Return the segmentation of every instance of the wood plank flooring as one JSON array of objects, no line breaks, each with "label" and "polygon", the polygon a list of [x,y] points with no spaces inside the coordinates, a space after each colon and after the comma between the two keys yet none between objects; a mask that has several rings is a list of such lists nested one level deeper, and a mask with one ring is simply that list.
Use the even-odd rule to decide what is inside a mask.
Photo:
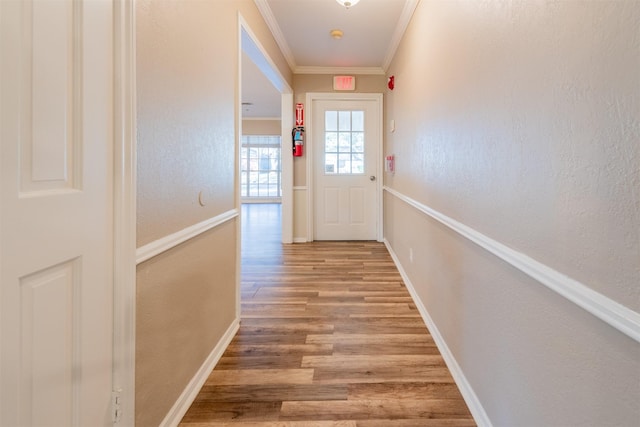
[{"label": "wood plank flooring", "polygon": [[438,426],[463,427],[476,425],[384,245],[376,242],[318,242],[283,246],[279,244],[279,205],[244,205],[243,223],[242,278],[242,319],[239,331],[181,422],[183,427],[227,426],[336,427]]}]

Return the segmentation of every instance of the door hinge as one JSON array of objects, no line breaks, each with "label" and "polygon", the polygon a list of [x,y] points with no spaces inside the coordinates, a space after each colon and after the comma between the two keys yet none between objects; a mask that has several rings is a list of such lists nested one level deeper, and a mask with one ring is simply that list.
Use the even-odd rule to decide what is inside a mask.
[{"label": "door hinge", "polygon": [[121,394],[123,394],[121,388],[116,390],[112,391],[112,421],[114,425],[120,422],[122,414],[122,409],[121,404],[122,398]]}]

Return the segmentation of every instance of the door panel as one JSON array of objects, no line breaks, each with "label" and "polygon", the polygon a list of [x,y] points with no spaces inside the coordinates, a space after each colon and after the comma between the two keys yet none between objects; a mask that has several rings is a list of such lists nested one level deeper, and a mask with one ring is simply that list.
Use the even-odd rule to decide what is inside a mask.
[{"label": "door panel", "polygon": [[378,100],[366,100],[314,100],[312,110],[313,129],[314,211],[314,240],[376,240],[378,223],[378,188],[376,178],[378,171],[380,136],[378,119],[380,106]]},{"label": "door panel", "polygon": [[365,204],[367,195],[366,194],[366,189],[361,187],[352,187],[348,190],[350,191],[349,200],[350,205],[349,210],[350,216],[349,223],[356,225],[364,225],[366,220]]},{"label": "door panel", "polygon": [[21,320],[22,334],[20,356],[22,363],[20,377],[31,379],[29,386],[22,388],[20,395],[20,416],[25,425],[73,425],[73,400],[78,397],[78,382],[73,380],[74,366],[79,362],[73,349],[78,348],[80,337],[76,325],[80,318],[79,305],[79,287],[77,281],[79,264],[78,260],[72,260],[27,276],[20,279]]},{"label": "door panel", "polygon": [[31,21],[24,24],[31,27],[26,36],[32,40],[24,40],[32,47],[32,55],[25,55],[23,66],[31,71],[32,80],[23,86],[24,95],[32,95],[23,97],[25,113],[31,112],[31,118],[25,117],[25,128],[28,132],[28,136],[22,140],[22,166],[26,173],[30,169],[31,174],[23,174],[23,185],[34,190],[68,188],[73,176],[71,172],[73,165],[72,159],[73,147],[79,145],[78,137],[74,133],[73,125],[77,122],[73,109],[77,104],[73,102],[74,93],[80,93],[81,78],[73,70],[74,57],[80,54],[74,43],[74,34],[78,29],[74,27],[74,8],[71,2],[57,2],[37,1],[24,3],[25,16],[31,11]]},{"label": "door panel", "polygon": [[325,224],[335,225],[339,223],[340,204],[339,199],[340,191],[338,188],[330,187],[324,187],[324,206],[323,213],[324,211],[323,219]]},{"label": "door panel", "polygon": [[0,36],[2,110],[0,118],[1,138],[0,299],[0,425],[34,425],[95,426],[111,424],[110,403],[111,399],[113,322],[113,193],[113,74],[112,51],[113,27],[112,2],[107,0],[8,0],[0,2]]}]

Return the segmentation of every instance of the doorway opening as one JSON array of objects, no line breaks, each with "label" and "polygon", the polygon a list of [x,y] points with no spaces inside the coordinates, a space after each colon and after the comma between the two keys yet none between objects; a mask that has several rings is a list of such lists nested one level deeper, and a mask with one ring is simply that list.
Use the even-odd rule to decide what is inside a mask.
[{"label": "doorway opening", "polygon": [[[279,208],[279,222],[272,225],[279,228],[281,243],[291,243],[293,239],[293,160],[285,148],[288,140],[285,136],[291,130],[293,118],[293,95],[291,89],[243,19],[240,16],[240,98],[242,106],[240,113],[239,154],[238,200],[241,208],[241,214],[245,214],[244,203],[281,204]],[[245,239],[241,236],[241,243]]]},{"label": "doorway opening", "polygon": [[[240,283],[246,268],[250,268],[263,253],[268,246],[280,246],[282,239],[282,171],[282,96],[280,92],[259,65],[261,59],[251,55],[252,47],[256,47],[255,42],[251,40],[248,33],[243,30],[241,45],[241,84],[240,97],[242,102],[241,119],[241,131],[239,151],[239,197],[241,205],[240,252]],[[242,289],[239,297],[242,299]]]},{"label": "doorway opening", "polygon": [[[264,250],[264,242],[260,243],[257,239],[276,238],[278,247],[283,243],[293,243],[293,160],[286,149],[287,137],[293,125],[293,91],[249,27],[243,17],[239,14],[239,46],[238,59],[239,79],[237,121],[237,146],[236,209],[240,211],[241,225],[237,230],[238,253],[236,266],[237,280],[236,317],[241,317],[241,294],[242,270],[250,265],[246,258],[248,253]],[[265,204],[246,204],[247,199],[258,199],[262,193],[266,197],[262,201],[280,202]],[[275,139],[254,137],[268,136],[279,138],[279,148]],[[258,227],[261,231],[253,233],[248,227]],[[265,215],[265,208],[274,211]],[[250,197],[253,190],[256,197]]]}]

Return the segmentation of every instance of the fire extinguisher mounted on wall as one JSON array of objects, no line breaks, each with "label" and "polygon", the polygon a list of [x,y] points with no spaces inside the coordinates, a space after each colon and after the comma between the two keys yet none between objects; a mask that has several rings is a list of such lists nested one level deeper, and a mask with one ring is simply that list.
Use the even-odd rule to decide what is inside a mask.
[{"label": "fire extinguisher mounted on wall", "polygon": [[297,126],[292,129],[292,140],[293,156],[299,157],[303,155],[303,150],[305,135],[305,131],[303,126]]}]

